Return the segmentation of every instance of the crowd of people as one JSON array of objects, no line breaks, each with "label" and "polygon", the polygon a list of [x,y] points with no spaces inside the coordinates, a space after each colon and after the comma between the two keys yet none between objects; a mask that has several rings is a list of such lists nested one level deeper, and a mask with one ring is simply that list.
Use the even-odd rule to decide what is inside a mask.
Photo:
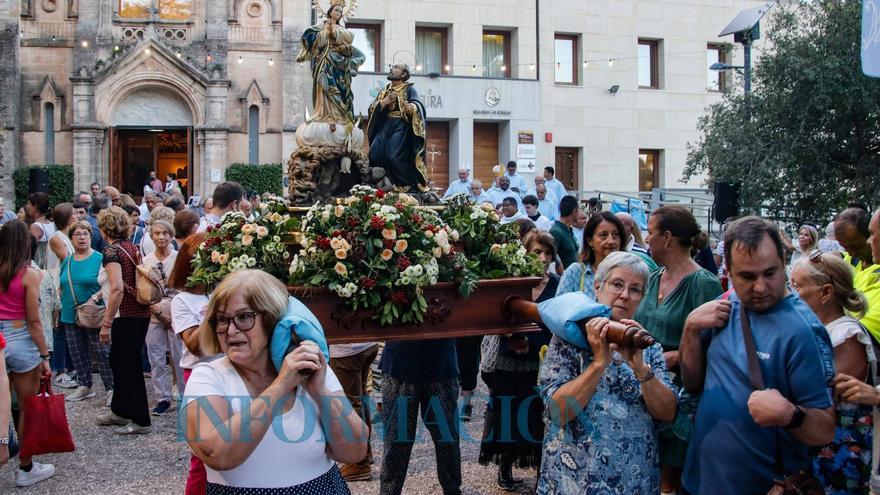
[{"label": "crowd of people", "polygon": [[[192,453],[185,494],[349,493],[349,484],[371,479],[375,460],[368,440],[381,423],[380,494],[402,493],[420,417],[435,446],[438,483],[445,495],[462,494],[461,424],[474,414],[474,392],[481,378],[489,391],[477,462],[497,465],[497,486],[506,492],[525,489],[542,494],[764,494],[777,484],[799,484],[802,493],[850,494],[880,492],[873,428],[880,404],[880,346],[880,215],[854,203],[823,229],[804,224],[791,240],[773,223],[754,216],[728,220],[714,249],[690,210],[673,204],[654,209],[643,229],[629,214],[584,209],[547,168],[530,189],[513,164],[488,191],[463,168],[448,191],[497,208],[503,223],[517,223],[523,246],[543,263],[545,273],[531,295],[539,304],[572,301],[591,311],[575,335],[541,321],[540,332],[455,339],[327,345],[318,322],[281,282],[256,268],[232,273],[215,287],[189,286],[193,258],[209,229],[227,213],[249,209],[249,196],[241,185],[224,181],[203,206],[188,206],[177,187],[150,176],[140,204],[111,186],[78,193],[68,202],[52,205],[45,194],[33,193],[17,216],[0,207],[0,464],[7,461],[14,438],[10,391],[19,399],[37,394],[41,380],[50,377],[69,402],[99,400],[109,408],[96,422],[119,436],[151,433],[151,417],[177,413]],[[29,486],[55,475],[55,466],[20,456],[16,485]],[[647,330],[656,342],[642,350],[610,337],[618,326]],[[151,277],[161,292],[147,304],[138,285],[140,277]],[[536,485],[524,488],[512,468],[534,469]],[[29,417],[18,409],[18,432]],[[93,384],[95,371],[101,376],[103,394]],[[382,408],[369,399],[378,393]]]}]

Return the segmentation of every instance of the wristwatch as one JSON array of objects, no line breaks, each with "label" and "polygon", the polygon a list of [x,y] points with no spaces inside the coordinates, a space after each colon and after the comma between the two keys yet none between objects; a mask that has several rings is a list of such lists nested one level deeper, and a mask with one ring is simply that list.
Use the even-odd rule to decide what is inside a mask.
[{"label": "wristwatch", "polygon": [[7,437],[0,437],[0,445],[9,445],[9,438]]},{"label": "wristwatch", "polygon": [[799,406],[796,406],[795,411],[788,425],[783,428],[789,430],[794,429],[801,427],[806,417],[805,411]]}]

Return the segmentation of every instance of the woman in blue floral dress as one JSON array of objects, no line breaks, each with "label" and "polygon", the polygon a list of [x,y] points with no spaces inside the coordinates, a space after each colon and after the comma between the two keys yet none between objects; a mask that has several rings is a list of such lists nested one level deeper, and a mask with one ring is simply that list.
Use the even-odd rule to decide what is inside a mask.
[{"label": "woman in blue floral dress", "polygon": [[[547,429],[544,440],[542,465],[537,488],[537,494],[587,494],[652,495],[660,492],[659,421],[672,421],[676,413],[676,402],[660,345],[656,344],[642,351],[626,348],[614,349],[605,338],[609,319],[598,317],[589,320],[585,328],[590,349],[582,349],[554,335],[541,370],[539,384],[547,412]],[[593,287],[598,302],[611,308],[611,320],[638,326],[631,318],[643,296],[649,268],[632,253],[613,252],[598,266]]]},{"label": "woman in blue floral dress", "polygon": [[[876,360],[872,341],[866,328],[847,313],[857,316],[865,311],[867,303],[863,294],[853,288],[853,274],[846,261],[834,254],[815,251],[803,256],[792,265],[790,285],[811,308],[826,328],[834,349],[834,361],[837,372],[867,382],[870,377],[874,385],[878,384]],[[868,494],[871,476],[873,436],[873,408],[869,405],[845,402],[839,398],[835,408],[836,422],[834,441],[819,449],[813,461],[813,474],[824,485],[826,495]]]}]

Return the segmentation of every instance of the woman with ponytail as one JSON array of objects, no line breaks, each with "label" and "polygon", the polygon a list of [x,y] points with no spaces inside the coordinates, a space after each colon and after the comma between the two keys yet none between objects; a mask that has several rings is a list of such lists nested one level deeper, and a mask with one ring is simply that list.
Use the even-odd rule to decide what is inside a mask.
[{"label": "woman with ponytail", "polygon": [[[840,256],[815,250],[802,256],[792,267],[791,286],[810,307],[828,331],[834,350],[834,364],[837,372],[862,381],[877,384],[877,362],[872,338],[865,327],[857,320],[868,307],[864,295],[853,288],[853,274],[849,265]],[[834,441],[820,449],[813,462],[814,475],[822,482],[827,494],[863,494],[868,492],[872,469],[873,408],[869,405],[841,401],[836,403],[836,429]]]},{"label": "woman with ponytail", "polygon": [[[659,208],[652,213],[648,223],[648,234],[646,241],[652,257],[660,267],[651,273],[645,289],[645,295],[635,315],[634,319],[650,330],[663,349],[667,368],[675,374],[674,385],[680,390],[682,386],[679,369],[679,347],[685,321],[690,312],[721,294],[723,289],[715,273],[703,269],[691,256],[691,252],[700,236],[701,229],[692,213],[684,207],[673,205]],[[691,428],[692,414],[696,407],[697,397],[684,395],[679,398],[679,406],[676,420],[661,431],[659,444],[663,493],[677,491],[680,487],[681,470]]]}]

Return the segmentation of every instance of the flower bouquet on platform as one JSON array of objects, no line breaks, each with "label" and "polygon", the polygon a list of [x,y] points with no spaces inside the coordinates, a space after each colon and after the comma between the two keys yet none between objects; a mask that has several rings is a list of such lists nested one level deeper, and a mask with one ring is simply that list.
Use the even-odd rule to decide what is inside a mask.
[{"label": "flower bouquet on platform", "polygon": [[347,342],[446,337],[517,331],[507,327],[500,308],[505,297],[518,291],[530,298],[530,290],[538,281],[543,267],[534,255],[528,254],[518,241],[513,230],[499,224],[497,218],[485,221],[492,227],[470,228],[465,221],[457,223],[468,228],[468,235],[485,234],[485,254],[472,258],[456,246],[484,243],[478,238],[465,239],[453,225],[447,224],[436,211],[421,206],[406,194],[390,193],[360,185],[351,189],[351,195],[335,204],[314,204],[302,220],[300,249],[292,258],[288,271],[290,288],[320,319],[331,342]]},{"label": "flower bouquet on platform", "polygon": [[296,230],[300,220],[290,216],[287,204],[282,197],[268,196],[261,203],[253,205],[252,216],[247,218],[243,212],[229,212],[221,218],[220,223],[207,228],[205,240],[196,253],[193,261],[194,267],[193,273],[187,282],[191,286],[202,285],[209,289],[215,286],[228,274],[238,270],[249,268],[258,268],[271,274],[282,280],[286,278],[290,254],[287,249],[287,244],[291,238],[291,232]]}]

